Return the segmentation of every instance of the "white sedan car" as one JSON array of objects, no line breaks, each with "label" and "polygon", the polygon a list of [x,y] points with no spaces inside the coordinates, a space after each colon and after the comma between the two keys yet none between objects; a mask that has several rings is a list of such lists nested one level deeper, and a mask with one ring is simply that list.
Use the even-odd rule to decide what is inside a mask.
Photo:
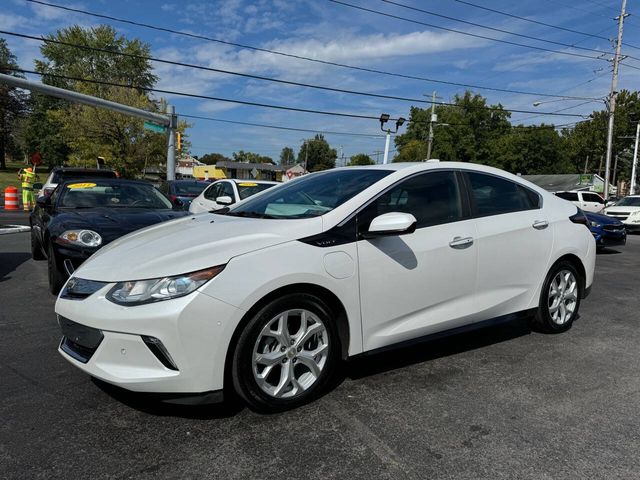
[{"label": "white sedan car", "polygon": [[516,313],[528,315],[536,329],[558,333],[570,328],[593,282],[596,246],[583,214],[573,205],[516,176],[487,166],[442,162],[341,168],[307,175],[242,202],[223,213],[203,214],[157,225],[132,233],[98,251],[74,273],[57,299],[55,310],[64,335],[58,349],[67,360],[92,376],[130,390],[163,394],[172,401],[219,401],[224,389],[234,390],[256,411],[277,411],[295,407],[319,395],[328,385],[341,360],[407,341],[462,328],[475,328]]},{"label": "white sedan car", "polygon": [[280,183],[272,181],[261,181],[239,180],[225,179],[214,182],[189,204],[189,213],[200,213],[224,208],[272,187]]}]

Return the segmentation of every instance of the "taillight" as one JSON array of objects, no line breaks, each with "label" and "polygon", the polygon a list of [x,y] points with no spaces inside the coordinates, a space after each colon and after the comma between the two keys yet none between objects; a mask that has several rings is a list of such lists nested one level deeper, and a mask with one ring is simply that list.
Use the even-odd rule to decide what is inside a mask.
[{"label": "taillight", "polygon": [[584,213],[581,209],[578,209],[576,213],[568,218],[574,223],[578,224],[582,224],[589,228],[589,223],[587,218]]}]

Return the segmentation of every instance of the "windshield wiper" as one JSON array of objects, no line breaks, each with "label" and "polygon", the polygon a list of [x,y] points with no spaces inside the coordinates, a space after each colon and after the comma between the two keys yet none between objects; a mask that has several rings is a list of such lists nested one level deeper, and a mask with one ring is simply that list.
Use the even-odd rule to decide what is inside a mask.
[{"label": "windshield wiper", "polygon": [[249,218],[273,219],[281,218],[274,216],[270,215],[256,212],[248,211],[241,211],[237,212],[233,211],[231,211],[226,214],[230,216],[235,216]]}]

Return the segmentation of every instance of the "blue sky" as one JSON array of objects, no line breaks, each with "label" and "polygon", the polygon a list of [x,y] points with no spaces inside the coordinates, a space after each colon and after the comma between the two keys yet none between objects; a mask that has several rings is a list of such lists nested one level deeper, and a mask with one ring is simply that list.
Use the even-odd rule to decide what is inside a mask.
[{"label": "blue sky", "polygon": [[[136,1],[109,0],[79,1],[51,0],[59,4],[233,42],[367,68],[504,89],[601,98],[609,94],[611,63],[607,61],[540,51],[475,38],[354,9],[324,0]],[[1,0],[0,29],[39,36],[76,23],[87,27],[109,22],[123,35],[150,43],[154,57],[295,81],[402,97],[421,98],[435,90],[445,102],[465,88],[362,72],[223,45],[76,14],[18,0]],[[154,63],[155,72],[159,77],[158,88],[248,101],[377,116],[381,113],[408,117],[411,103],[327,92]],[[539,0],[535,2],[508,2],[504,0],[468,0],[472,3],[542,22],[612,38],[617,34],[616,16],[621,4],[618,0]],[[167,97],[179,113],[316,130],[380,134],[378,121],[290,112],[172,96]],[[308,133],[283,131],[191,119],[188,133],[194,155],[217,151],[227,155],[242,148],[276,158],[284,145],[297,150]],[[453,0],[396,0],[404,4],[503,30],[602,51],[607,59],[612,56],[612,46],[608,41],[534,24],[478,9]],[[599,53],[576,50],[517,37],[419,13],[377,0],[344,0],[348,3],[440,26],[536,46],[597,57]],[[547,98],[477,89],[493,103],[501,102],[505,108],[587,114],[603,104],[580,101],[554,101],[533,108],[533,102],[552,100]],[[329,142],[347,157],[360,152],[372,154],[384,148],[384,138],[326,135]],[[30,68],[39,54],[37,42],[5,37],[23,67]],[[640,7],[629,1],[630,16],[625,24],[624,43],[640,47]],[[538,116],[520,113],[511,115],[513,123],[571,123],[581,118]],[[619,88],[638,89],[640,70],[621,66]],[[624,46],[623,53],[640,58],[640,49]],[[628,59],[624,61],[640,67],[640,60]]]}]

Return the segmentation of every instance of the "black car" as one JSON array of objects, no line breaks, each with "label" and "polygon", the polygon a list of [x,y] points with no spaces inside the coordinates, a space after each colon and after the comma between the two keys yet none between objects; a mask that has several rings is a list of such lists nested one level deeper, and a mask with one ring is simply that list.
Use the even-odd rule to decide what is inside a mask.
[{"label": "black car", "polygon": [[97,169],[73,167],[54,167],[42,186],[39,195],[47,196],[51,194],[57,185],[71,180],[85,178],[118,178],[115,171],[107,169]]},{"label": "black car", "polygon": [[194,198],[198,197],[203,190],[211,184],[210,182],[195,180],[170,180],[162,183],[160,190],[167,195],[174,205],[188,211],[191,202]]},{"label": "black car", "polygon": [[35,208],[30,216],[32,257],[36,260],[48,259],[49,284],[51,293],[57,294],[70,274],[84,261],[101,247],[118,238],[138,229],[164,221],[187,215],[185,211],[176,209],[164,195],[149,183],[141,181],[96,178],[67,181],[58,185],[51,195],[39,197]]}]

